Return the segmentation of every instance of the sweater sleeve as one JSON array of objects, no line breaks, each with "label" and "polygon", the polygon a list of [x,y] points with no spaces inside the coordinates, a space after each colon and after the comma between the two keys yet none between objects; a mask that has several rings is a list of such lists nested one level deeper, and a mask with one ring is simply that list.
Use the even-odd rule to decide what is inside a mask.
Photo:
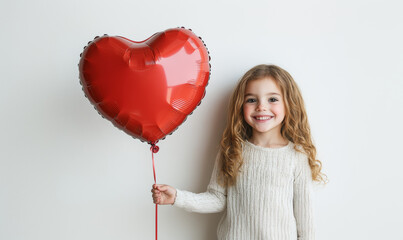
[{"label": "sweater sleeve", "polygon": [[221,212],[226,206],[226,198],[227,192],[225,188],[218,184],[217,179],[219,168],[219,155],[218,153],[215,163],[210,181],[206,192],[200,193],[195,193],[177,189],[177,195],[175,200],[174,205],[175,206],[182,208],[189,212],[208,213],[212,213]]},{"label": "sweater sleeve", "polygon": [[294,216],[296,220],[297,232],[298,240],[315,240],[315,234],[313,218],[313,210],[312,183],[311,168],[310,168],[307,156],[301,154],[296,164],[295,172],[294,185],[294,195],[293,199],[294,211]]}]

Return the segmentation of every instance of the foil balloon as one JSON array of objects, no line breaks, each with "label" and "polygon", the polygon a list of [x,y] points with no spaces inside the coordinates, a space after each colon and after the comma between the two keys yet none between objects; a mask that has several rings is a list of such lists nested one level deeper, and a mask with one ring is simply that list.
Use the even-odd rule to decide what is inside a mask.
[{"label": "foil balloon", "polygon": [[205,94],[205,90],[210,76],[209,54],[203,41],[190,30],[183,28],[176,28],[156,33],[144,41],[137,42],[120,36],[107,36],[97,37],[86,46],[80,56],[79,69],[80,82],[86,96],[102,116],[110,121],[118,128],[132,136],[153,145],[177,129],[200,103]]}]

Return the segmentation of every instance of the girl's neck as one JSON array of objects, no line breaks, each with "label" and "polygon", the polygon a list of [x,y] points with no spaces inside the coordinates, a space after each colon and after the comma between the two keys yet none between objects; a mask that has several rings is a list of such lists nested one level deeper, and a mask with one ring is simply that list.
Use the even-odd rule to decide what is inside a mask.
[{"label": "girl's neck", "polygon": [[251,137],[248,141],[254,144],[255,145],[268,148],[276,148],[286,146],[289,142],[289,141],[281,136],[281,134],[277,134],[273,136],[268,136],[263,134],[261,135],[255,134],[251,136]]}]

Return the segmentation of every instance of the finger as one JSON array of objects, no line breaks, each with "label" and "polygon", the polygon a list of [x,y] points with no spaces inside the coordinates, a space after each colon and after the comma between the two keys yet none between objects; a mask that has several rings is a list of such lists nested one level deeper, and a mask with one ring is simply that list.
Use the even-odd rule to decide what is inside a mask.
[{"label": "finger", "polygon": [[165,184],[155,184],[155,188],[158,189],[169,186]]},{"label": "finger", "polygon": [[168,186],[164,185],[160,185],[162,186],[158,186],[157,189],[158,190],[159,190],[163,192],[168,190]]},{"label": "finger", "polygon": [[153,189],[157,189],[159,187],[164,185],[162,184],[153,184]]}]

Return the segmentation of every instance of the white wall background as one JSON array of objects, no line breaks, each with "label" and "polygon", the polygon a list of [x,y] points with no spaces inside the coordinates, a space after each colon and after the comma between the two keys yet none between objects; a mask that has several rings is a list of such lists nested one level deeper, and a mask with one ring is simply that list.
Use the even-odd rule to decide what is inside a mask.
[{"label": "white wall background", "polygon": [[[225,125],[225,111],[231,90],[244,72],[256,64],[271,63],[281,66],[292,74],[303,92],[319,157],[330,180],[328,186],[315,189],[315,215],[319,240],[360,239],[403,239],[401,232],[403,167],[402,159],[403,85],[403,3],[397,0],[281,1],[179,1],[124,1],[80,0],[62,1],[40,0],[0,0],[0,70],[1,77],[0,100],[0,239],[9,240],[154,239],[154,210],[150,190],[153,183],[151,156],[148,145],[130,137],[99,116],[84,96],[78,78],[78,63],[83,47],[98,34],[118,35],[139,41],[158,31],[180,26],[190,28],[205,41],[212,57],[212,74],[204,101],[179,129],[159,144],[161,150],[156,156],[158,182],[196,192],[204,191],[208,183],[222,130]],[[221,214],[192,214],[171,206],[161,206],[159,210],[159,239],[213,240]]]}]

